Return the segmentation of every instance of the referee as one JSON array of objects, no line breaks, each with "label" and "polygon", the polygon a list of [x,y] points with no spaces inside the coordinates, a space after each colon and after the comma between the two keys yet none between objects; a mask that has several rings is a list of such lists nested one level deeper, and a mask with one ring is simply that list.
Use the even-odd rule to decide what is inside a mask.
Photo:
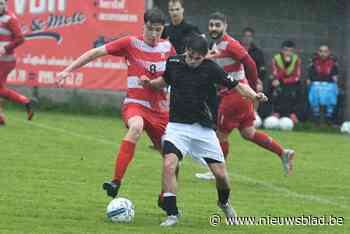
[{"label": "referee", "polygon": [[218,195],[218,205],[222,210],[227,218],[234,222],[237,216],[229,202],[230,188],[228,175],[224,161],[224,157],[217,137],[213,128],[213,117],[208,104],[212,98],[215,98],[210,91],[216,84],[235,89],[244,96],[255,101],[265,101],[267,99],[263,93],[255,93],[250,87],[230,78],[217,64],[205,58],[208,52],[208,43],[206,39],[200,36],[194,36],[188,42],[185,54],[172,57],[168,59],[165,72],[162,77],[151,80],[146,77],[142,77],[142,85],[147,85],[158,90],[170,84],[172,90],[170,100],[170,119],[163,137],[163,160],[162,191],[164,191],[164,202],[162,207],[167,212],[167,217],[160,225],[164,227],[174,225],[178,222],[179,216],[176,200],[176,191],[177,183],[175,173],[176,168],[184,156],[189,155],[195,160],[208,165],[215,177]]},{"label": "referee", "polygon": [[166,25],[162,35],[162,39],[168,39],[174,47],[178,55],[179,54],[183,54],[185,51],[186,40],[192,36],[201,34],[198,27],[185,21],[184,16],[184,0],[170,0],[168,4],[168,10],[171,21],[171,23]]}]

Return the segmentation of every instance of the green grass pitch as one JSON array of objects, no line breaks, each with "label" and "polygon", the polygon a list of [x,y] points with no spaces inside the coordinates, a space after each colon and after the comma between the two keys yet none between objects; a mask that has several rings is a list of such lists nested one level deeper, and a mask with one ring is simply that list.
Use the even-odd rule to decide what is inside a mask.
[{"label": "green grass pitch", "polygon": [[350,233],[348,222],[350,215],[350,137],[338,134],[327,133],[287,132],[268,132],[285,145],[297,151],[294,176],[288,178],[284,177],[279,159],[271,153],[245,141],[235,132],[231,137],[231,151],[228,164],[232,188],[231,201],[240,216],[294,216],[309,215],[316,216],[331,215],[344,218],[344,225],[340,226],[254,226],[228,226],[222,223],[215,228],[208,223],[209,216],[221,212],[216,206],[216,192],[213,182],[200,181],[194,177],[194,173],[206,170],[189,159],[184,160],[181,168],[178,198],[178,204],[183,214],[180,222],[175,228],[163,229],[158,226],[165,215],[155,206],[160,187],[161,162],[160,155],[149,148],[149,139],[144,135],[137,147],[135,158],[128,170],[119,196],[127,197],[134,203],[136,214],[133,224],[113,224],[105,218],[105,208],[110,200],[101,189],[101,184],[110,178],[113,171],[115,155],[121,140],[126,131],[121,120],[115,117],[87,116],[48,112],[38,112],[32,124],[24,120],[24,113],[16,110],[7,111],[8,122],[6,127],[0,129],[0,233],[191,233],[344,233]]}]

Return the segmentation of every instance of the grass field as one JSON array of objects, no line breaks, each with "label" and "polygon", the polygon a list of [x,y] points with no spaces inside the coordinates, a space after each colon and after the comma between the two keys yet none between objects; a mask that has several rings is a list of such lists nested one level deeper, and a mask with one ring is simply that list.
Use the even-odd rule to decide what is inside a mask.
[{"label": "grass field", "polygon": [[136,213],[134,223],[122,225],[113,224],[105,218],[105,208],[109,200],[101,189],[101,184],[112,175],[115,156],[120,142],[125,132],[124,126],[120,119],[113,117],[42,112],[37,115],[32,123],[25,121],[23,112],[12,110],[7,112],[8,120],[7,126],[0,129],[0,233],[165,233],[346,233],[350,233],[348,221],[350,217],[350,137],[334,133],[274,132],[269,133],[288,147],[294,148],[297,152],[295,175],[289,178],[284,178],[279,160],[272,154],[244,141],[236,133],[231,136],[232,147],[228,165],[232,184],[232,203],[241,216],[294,216],[309,215],[316,216],[331,215],[345,218],[345,224],[341,226],[242,226],[227,226],[223,224],[213,227],[208,222],[209,216],[220,212],[216,206],[216,193],[213,182],[202,182],[193,177],[194,173],[205,170],[189,159],[185,160],[181,169],[178,199],[183,215],[179,225],[171,229],[163,229],[158,226],[164,215],[155,205],[160,186],[161,161],[158,153],[148,148],[149,142],[145,135],[138,146],[135,158],[127,173],[120,195],[127,197],[134,202]]}]

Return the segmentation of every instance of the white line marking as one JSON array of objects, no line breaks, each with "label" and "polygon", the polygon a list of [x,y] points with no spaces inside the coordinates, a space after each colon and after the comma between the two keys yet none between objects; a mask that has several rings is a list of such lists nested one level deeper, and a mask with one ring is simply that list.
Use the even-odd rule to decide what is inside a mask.
[{"label": "white line marking", "polygon": [[298,198],[309,201],[317,202],[319,203],[332,205],[336,206],[347,209],[349,207],[347,206],[328,199],[313,195],[310,195],[298,193],[282,187],[278,187],[272,184],[267,182],[254,179],[240,174],[232,173],[231,172],[232,175],[242,181],[245,181],[251,183],[257,184],[273,191],[279,192],[281,194],[288,197]]},{"label": "white line marking", "polygon": [[[244,175],[233,173],[232,175],[240,180],[260,185],[288,197],[299,198],[307,201],[318,202],[318,203],[331,205],[347,209],[348,207],[347,205],[341,204],[331,200],[317,196],[298,193],[282,187],[278,187],[270,183],[263,181],[258,180],[248,177]],[[62,133],[77,137],[84,139],[95,141],[103,144],[110,145],[115,145],[115,142],[94,137],[83,135],[72,131],[59,128],[53,127],[46,125],[33,122],[23,121],[25,120],[14,118],[10,118],[20,122],[40,128],[53,131]]]},{"label": "white line marking", "polygon": [[25,124],[34,126],[40,128],[57,132],[73,136],[88,140],[94,141],[97,142],[104,144],[111,145],[115,145],[116,143],[117,142],[110,141],[103,139],[92,137],[85,135],[80,134],[72,131],[60,128],[58,128],[42,124],[36,123],[31,121],[31,122],[20,119],[14,118],[13,117],[10,119],[13,119],[17,121]]}]

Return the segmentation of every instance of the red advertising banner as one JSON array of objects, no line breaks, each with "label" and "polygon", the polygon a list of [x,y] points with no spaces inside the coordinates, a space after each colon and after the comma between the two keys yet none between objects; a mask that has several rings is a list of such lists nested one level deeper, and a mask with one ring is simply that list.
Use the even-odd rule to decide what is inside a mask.
[{"label": "red advertising banner", "polygon": [[[102,45],[106,42],[131,34],[140,34],[142,30],[144,7],[144,0],[14,0],[9,2],[9,8],[17,15],[27,42],[16,50],[17,60],[17,67],[8,77],[9,84],[44,87],[54,87],[56,74],[61,71],[76,58],[89,49]],[[127,66],[123,58],[107,56],[92,62],[75,72],[65,82],[63,87],[69,88],[123,90],[126,88]]]}]

